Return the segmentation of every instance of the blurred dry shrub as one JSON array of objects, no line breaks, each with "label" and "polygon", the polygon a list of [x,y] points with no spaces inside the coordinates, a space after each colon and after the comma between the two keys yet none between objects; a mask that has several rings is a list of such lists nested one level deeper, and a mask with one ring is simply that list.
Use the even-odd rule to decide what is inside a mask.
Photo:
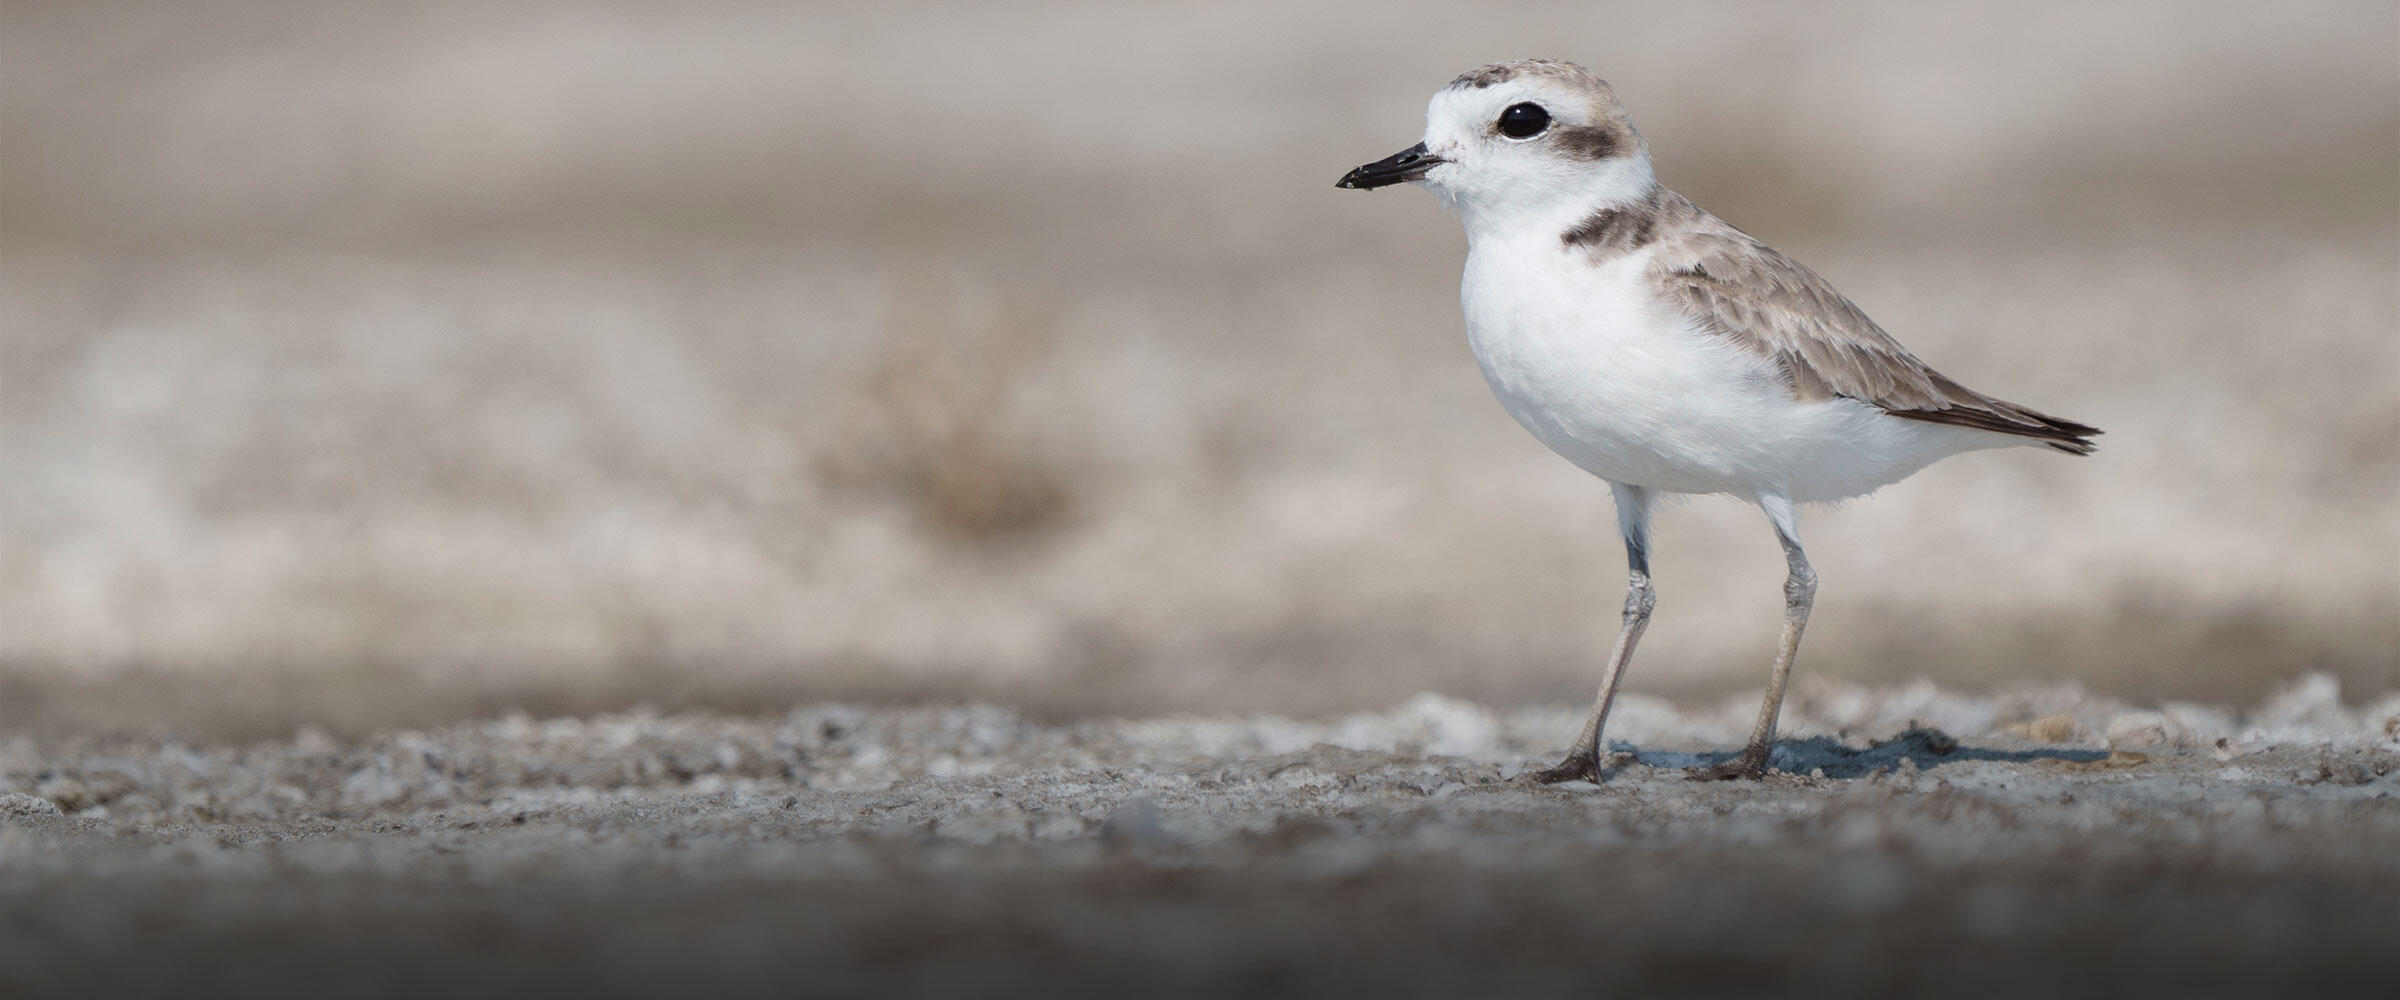
[{"label": "blurred dry shrub", "polygon": [[1067,477],[1038,454],[1017,430],[1016,406],[1028,376],[1057,347],[1057,305],[1020,296],[982,305],[959,295],[954,280],[921,270],[894,280],[887,308],[882,353],[842,416],[840,435],[848,444],[823,456],[818,469],[828,486],[913,508],[927,528],[947,539],[974,543],[1020,541],[1060,525],[1071,509]]}]

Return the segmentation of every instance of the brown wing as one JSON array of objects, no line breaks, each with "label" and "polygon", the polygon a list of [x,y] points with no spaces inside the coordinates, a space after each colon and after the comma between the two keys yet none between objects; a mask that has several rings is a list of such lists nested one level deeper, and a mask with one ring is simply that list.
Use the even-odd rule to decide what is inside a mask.
[{"label": "brown wing", "polygon": [[1684,202],[1681,207],[1695,216],[1673,238],[1662,241],[1651,275],[1665,294],[1710,330],[1776,362],[1796,398],[1811,400],[1845,397],[1871,404],[1894,416],[2036,438],[2056,449],[2075,454],[2091,454],[2096,428],[2054,417],[1971,390],[1919,361],[1821,276],[1752,237]]}]

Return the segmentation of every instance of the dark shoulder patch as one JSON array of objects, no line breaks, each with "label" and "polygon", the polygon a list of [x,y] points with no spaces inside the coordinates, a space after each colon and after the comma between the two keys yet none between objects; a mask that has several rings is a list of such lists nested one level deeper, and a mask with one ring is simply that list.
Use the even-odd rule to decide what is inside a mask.
[{"label": "dark shoulder patch", "polygon": [[1561,235],[1562,245],[1610,251],[1632,251],[1656,241],[1662,207],[1657,188],[1650,197],[1630,205],[1601,209]]}]

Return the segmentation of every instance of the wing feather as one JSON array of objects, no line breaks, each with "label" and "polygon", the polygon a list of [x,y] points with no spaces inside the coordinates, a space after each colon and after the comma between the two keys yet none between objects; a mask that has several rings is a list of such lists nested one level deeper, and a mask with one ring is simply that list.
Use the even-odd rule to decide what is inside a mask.
[{"label": "wing feather", "polygon": [[1868,403],[1896,417],[1968,427],[2033,438],[2061,451],[2089,455],[2099,430],[1973,391],[1924,364],[1815,272],[1677,196],[1660,210],[1681,217],[1672,237],[1661,241],[1650,274],[1663,293],[1711,332],[1775,362],[1796,399],[1817,400],[1844,397]]}]

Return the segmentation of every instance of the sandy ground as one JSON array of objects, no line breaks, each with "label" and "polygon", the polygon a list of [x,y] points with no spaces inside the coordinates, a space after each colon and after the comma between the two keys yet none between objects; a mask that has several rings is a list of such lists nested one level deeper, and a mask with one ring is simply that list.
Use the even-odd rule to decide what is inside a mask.
[{"label": "sandy ground", "polygon": [[424,996],[424,990],[1007,995],[1077,986],[1157,993],[1577,994],[1608,985],[1753,995],[1823,990],[2026,994],[2245,993],[2302,986],[2363,991],[2400,973],[2390,935],[2400,904],[2400,694],[2349,707],[2321,676],[2245,713],[2185,705],[2142,710],[2062,687],[1970,698],[1931,688],[1813,687],[1798,694],[1771,778],[1752,784],[1693,783],[1682,772],[1737,742],[1749,704],[1688,708],[1637,696],[1619,711],[1619,768],[1606,783],[1531,788],[1511,779],[1547,759],[1577,720],[1571,705],[1505,712],[1425,694],[1387,711],[1311,720],[1255,715],[1040,724],[998,707],[879,708],[818,703],[771,720],[640,713],[542,721],[520,715],[344,743],[310,727],[279,743],[202,747],[163,735],[0,745],[0,989],[67,995],[106,989]]}]

